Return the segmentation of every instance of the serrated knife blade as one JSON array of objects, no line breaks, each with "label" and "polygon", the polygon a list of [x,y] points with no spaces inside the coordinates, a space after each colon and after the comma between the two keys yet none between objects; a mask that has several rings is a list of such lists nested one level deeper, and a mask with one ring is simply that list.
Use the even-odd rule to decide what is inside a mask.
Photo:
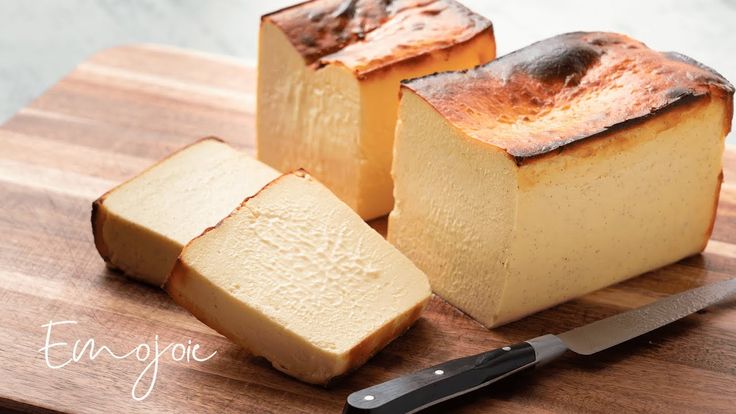
[{"label": "serrated knife blade", "polygon": [[659,300],[639,308],[628,311],[570,330],[557,336],[566,346],[570,350],[581,355],[590,355],[614,346],[661,327],[696,312],[736,294],[736,279],[730,279],[685,291]]},{"label": "serrated knife blade", "polygon": [[654,330],[731,297],[736,297],[736,279],[731,279],[688,290],[659,300],[650,304],[585,325],[557,335],[549,334],[522,342],[479,354],[453,360],[349,394],[343,413],[411,413],[488,385],[513,374],[535,366],[540,366],[554,360],[568,350],[584,355],[594,354]]}]

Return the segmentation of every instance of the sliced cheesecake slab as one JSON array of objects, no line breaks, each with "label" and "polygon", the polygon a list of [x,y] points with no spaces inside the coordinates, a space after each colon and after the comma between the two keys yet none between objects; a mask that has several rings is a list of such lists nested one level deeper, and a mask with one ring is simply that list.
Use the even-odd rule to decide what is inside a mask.
[{"label": "sliced cheesecake slab", "polygon": [[276,171],[215,138],[206,138],[184,148],[157,163],[142,173],[108,192],[93,203],[92,222],[95,244],[100,254],[111,267],[120,269],[130,276],[160,287],[169,274],[183,246],[207,228],[216,224],[241,203],[244,198],[250,196],[279,175]]},{"label": "sliced cheesecake slab", "polygon": [[425,275],[325,187],[302,172],[281,176],[244,203],[228,217],[186,246],[165,286],[172,298],[206,324],[255,354],[266,358],[279,370],[307,382],[322,384],[361,365],[376,352],[406,330],[419,316],[430,295],[429,283]]},{"label": "sliced cheesecake slab", "polygon": [[262,17],[261,23],[258,67],[257,118],[258,158],[283,172],[304,168],[322,182],[365,219],[387,215],[393,204],[390,168],[400,80],[446,70],[469,68],[495,58],[495,45],[491,23],[452,0],[400,0],[389,2],[381,0],[312,0]]},{"label": "sliced cheesecake slab", "polygon": [[396,204],[389,218],[388,239],[427,273],[434,291],[487,326],[495,326],[700,252],[705,246],[712,229],[720,187],[724,137],[731,128],[733,87],[716,72],[680,54],[655,52],[626,36],[608,33],[571,33],[545,40],[469,71],[439,74],[409,81],[403,85],[393,167]]}]

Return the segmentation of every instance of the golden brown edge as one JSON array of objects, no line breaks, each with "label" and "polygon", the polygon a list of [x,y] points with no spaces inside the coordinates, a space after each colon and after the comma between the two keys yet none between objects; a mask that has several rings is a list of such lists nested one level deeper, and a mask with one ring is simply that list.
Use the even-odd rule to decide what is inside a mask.
[{"label": "golden brown edge", "polygon": [[103,208],[104,203],[106,199],[112,192],[125,185],[166,161],[177,154],[203,141],[212,140],[227,144],[221,138],[213,136],[206,136],[198,139],[176,150],[155,162],[137,174],[110,189],[98,198],[92,203],[91,216],[91,223],[95,247],[102,258],[110,268],[119,269],[110,262],[110,253],[103,236],[103,228],[107,218],[107,214]]},{"label": "golden brown edge", "polygon": [[[379,352],[399,337],[406,333],[415,323],[422,314],[432,296],[431,289],[429,296],[424,300],[418,304],[408,309],[400,315],[371,334],[350,350],[348,354],[348,368],[345,373],[333,378],[328,381],[329,384],[338,379],[348,375],[358,369]],[[397,324],[394,321],[402,321]]]}]

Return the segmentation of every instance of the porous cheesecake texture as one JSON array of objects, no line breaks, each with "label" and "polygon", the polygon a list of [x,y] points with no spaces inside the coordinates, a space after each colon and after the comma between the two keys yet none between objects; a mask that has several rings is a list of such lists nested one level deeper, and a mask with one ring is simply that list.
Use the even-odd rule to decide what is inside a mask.
[{"label": "porous cheesecake texture", "polygon": [[376,352],[406,330],[420,315],[431,293],[426,276],[325,187],[301,171],[280,177],[244,203],[228,217],[186,246],[165,286],[172,298],[209,326],[255,354],[266,358],[278,369],[306,382],[322,384],[361,365]]},{"label": "porous cheesecake texture", "polygon": [[439,74],[408,81],[403,85],[393,167],[396,204],[389,218],[388,239],[426,272],[435,292],[491,328],[702,251],[711,233],[720,188],[724,139],[731,127],[733,87],[716,72],[678,53],[658,53],[623,35],[608,33],[571,33],[548,39],[469,71]]},{"label": "porous cheesecake texture", "polygon": [[216,138],[205,138],[184,148],[157,163],[137,176],[109,191],[93,203],[92,222],[95,244],[99,253],[110,266],[121,270],[129,276],[153,285],[161,286],[170,273],[177,258],[185,244],[208,228],[216,224],[238,206],[245,198],[254,194],[266,184],[280,175],[277,171],[233,148]]},{"label": "porous cheesecake texture", "polygon": [[393,204],[390,168],[400,80],[440,71],[463,69],[487,62],[495,57],[495,45],[491,23],[452,0],[399,1],[364,0],[352,1],[318,0],[303,3],[262,17],[260,32],[257,113],[258,158],[282,172],[304,168],[321,181],[362,217],[368,219],[388,214]]}]

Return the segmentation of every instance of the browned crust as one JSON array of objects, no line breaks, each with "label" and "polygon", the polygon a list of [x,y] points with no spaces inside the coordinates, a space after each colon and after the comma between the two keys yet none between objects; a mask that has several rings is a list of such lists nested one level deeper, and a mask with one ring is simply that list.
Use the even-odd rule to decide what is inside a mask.
[{"label": "browned crust", "polygon": [[102,231],[104,224],[106,221],[106,214],[101,207],[109,191],[92,203],[91,218],[91,222],[95,247],[102,258],[107,264],[111,265],[109,258],[109,251],[103,237]]},{"label": "browned crust", "polygon": [[[414,0],[387,2],[383,0],[312,0],[290,6],[262,16],[261,22],[270,22],[279,28],[308,65],[316,69],[331,63],[342,63],[351,68],[359,78],[364,78],[370,74],[381,71],[396,64],[424,56],[462,44],[484,34],[493,37],[493,27],[490,21],[452,0],[436,0],[424,1]],[[369,34],[393,19],[408,16],[419,16],[398,29],[409,33],[420,30],[434,22],[448,24],[448,16],[436,15],[423,8],[436,5],[452,10],[455,26],[451,26],[461,32],[434,34],[435,39],[428,34],[420,42],[407,40],[405,35],[382,38],[377,42],[390,42],[393,46],[389,54],[372,55],[364,51],[362,56],[381,57],[365,63],[365,67],[353,67],[338,56],[331,58],[347,46],[364,41]]]},{"label": "browned crust", "polygon": [[91,223],[95,247],[102,258],[112,268],[118,269],[119,268],[110,262],[110,254],[109,249],[103,237],[103,229],[107,219],[107,214],[104,207],[105,200],[111,193],[166,161],[175,155],[201,142],[208,140],[214,140],[225,144],[225,141],[217,137],[211,136],[198,139],[187,145],[176,150],[165,157],[157,161],[136,175],[111,188],[92,203],[91,216]]},{"label": "browned crust", "polygon": [[[655,52],[639,42],[620,34],[575,32],[547,39],[470,70],[434,74],[402,82],[402,87],[414,92],[456,127],[472,137],[503,149],[520,165],[538,157],[591,138],[605,137],[614,132],[629,128],[681,105],[686,105],[706,96],[722,98],[728,106],[728,114],[724,124],[724,131],[730,131],[734,89],[730,83],[714,70],[680,54]],[[610,108],[602,113],[587,112],[584,119],[547,121],[543,116],[553,110],[589,104],[613,87],[633,88]],[[525,136],[493,134],[502,130],[508,122],[529,127]],[[628,75],[627,80],[637,80],[637,85],[617,85],[617,79]]]},{"label": "browned crust", "polygon": [[689,110],[709,101],[710,96],[706,95],[688,95],[669,105],[656,111],[651,112],[643,116],[629,119],[616,124],[600,132],[576,139],[568,144],[561,146],[550,151],[531,156],[523,157],[514,156],[513,158],[518,166],[525,165],[547,159],[566,152],[576,151],[594,143],[599,140],[608,138],[612,135],[639,127],[660,116],[676,112],[686,112]]}]

